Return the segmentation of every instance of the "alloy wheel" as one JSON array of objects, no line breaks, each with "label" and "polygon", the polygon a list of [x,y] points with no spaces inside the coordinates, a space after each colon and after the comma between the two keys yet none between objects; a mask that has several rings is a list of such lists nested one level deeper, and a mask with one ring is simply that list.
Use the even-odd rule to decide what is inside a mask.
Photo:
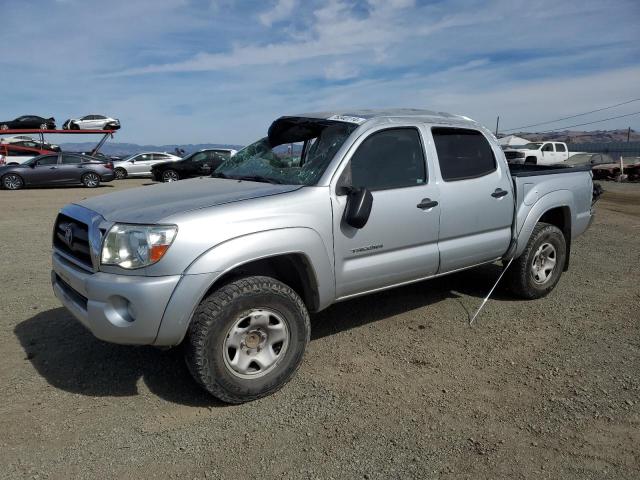
[{"label": "alloy wheel", "polygon": [[534,282],[538,284],[544,284],[551,278],[555,269],[557,261],[557,253],[555,247],[550,243],[543,243],[535,252],[531,266],[531,272]]},{"label": "alloy wheel", "polygon": [[23,186],[23,182],[21,178],[17,175],[13,174],[7,174],[3,179],[3,185],[6,189],[11,190],[15,190],[19,189]]}]

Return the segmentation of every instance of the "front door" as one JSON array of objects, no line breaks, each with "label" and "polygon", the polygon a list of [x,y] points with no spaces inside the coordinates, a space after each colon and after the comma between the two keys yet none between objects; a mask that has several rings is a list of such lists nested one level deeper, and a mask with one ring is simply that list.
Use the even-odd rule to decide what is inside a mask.
[{"label": "front door", "polygon": [[58,155],[48,155],[39,158],[33,168],[29,171],[25,172],[26,182],[32,184],[53,184],[61,182],[62,174],[58,160]]},{"label": "front door", "polygon": [[435,152],[437,156],[441,179],[441,210],[439,244],[440,262],[440,273],[448,272],[497,259],[506,253],[510,243],[514,204],[511,182],[506,163],[498,167],[497,158],[497,145],[495,151],[485,136],[479,130],[447,127],[432,127],[431,132]]},{"label": "front door", "polygon": [[[334,247],[337,297],[341,298],[430,276],[437,272],[439,259],[437,246],[440,212],[438,187],[431,180],[431,175],[427,172],[422,135],[417,127],[405,127],[381,129],[358,141],[359,145],[344,168],[332,197],[334,229]],[[348,225],[343,218],[348,196],[340,194],[342,186],[365,187],[372,192],[373,204],[369,219],[363,228],[356,229]]]}]

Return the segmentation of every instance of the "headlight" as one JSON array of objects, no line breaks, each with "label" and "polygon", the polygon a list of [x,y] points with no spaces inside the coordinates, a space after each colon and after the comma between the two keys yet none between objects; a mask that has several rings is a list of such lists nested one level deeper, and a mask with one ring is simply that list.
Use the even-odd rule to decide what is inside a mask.
[{"label": "headlight", "polygon": [[159,261],[170,247],[177,233],[177,226],[166,226],[115,224],[108,232],[104,241],[101,256],[101,265],[116,265],[128,269],[135,269],[151,265]]}]

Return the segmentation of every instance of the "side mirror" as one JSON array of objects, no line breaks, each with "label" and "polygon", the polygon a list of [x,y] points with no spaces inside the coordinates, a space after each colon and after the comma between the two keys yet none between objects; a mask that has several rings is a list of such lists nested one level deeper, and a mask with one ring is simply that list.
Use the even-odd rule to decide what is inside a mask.
[{"label": "side mirror", "polygon": [[131,163],[135,163],[135,161],[136,160],[132,159],[127,162]]},{"label": "side mirror", "polygon": [[344,214],[344,219],[347,224],[355,228],[360,229],[366,225],[372,209],[373,197],[370,191],[365,188],[351,188],[348,193],[347,203]]}]

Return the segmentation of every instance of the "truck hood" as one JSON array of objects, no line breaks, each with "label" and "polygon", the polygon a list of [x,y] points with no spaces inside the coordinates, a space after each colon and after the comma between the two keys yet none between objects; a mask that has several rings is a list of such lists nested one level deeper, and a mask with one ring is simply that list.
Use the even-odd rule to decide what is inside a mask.
[{"label": "truck hood", "polygon": [[302,185],[284,185],[206,177],[167,183],[150,185],[91,198],[77,203],[77,205],[93,210],[109,221],[129,223],[155,223],[172,215],[203,208],[294,191],[300,189]]}]

